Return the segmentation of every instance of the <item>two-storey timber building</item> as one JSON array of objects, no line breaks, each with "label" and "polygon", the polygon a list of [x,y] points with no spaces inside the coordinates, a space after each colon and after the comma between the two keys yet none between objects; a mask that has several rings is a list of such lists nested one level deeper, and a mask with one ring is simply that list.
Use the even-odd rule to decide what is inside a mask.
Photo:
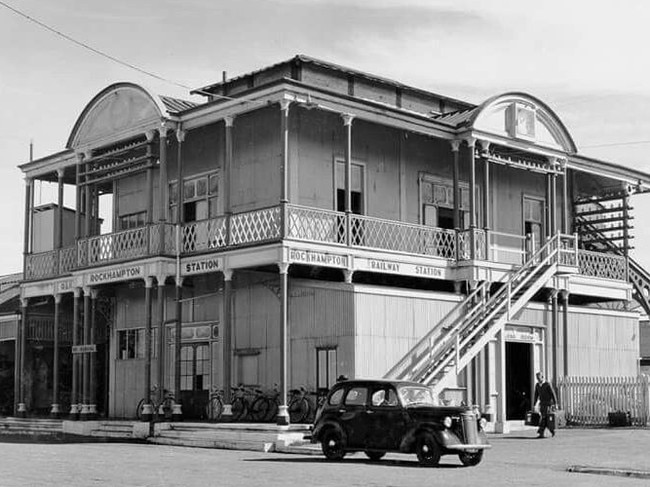
[{"label": "two-storey timber building", "polygon": [[[638,315],[626,306],[635,295],[646,307],[647,274],[628,257],[631,237],[630,195],[650,189],[650,174],[579,154],[569,132],[552,110],[538,98],[522,93],[505,93],[475,105],[301,55],[269,67],[195,90],[206,99],[199,104],[152,94],[138,85],[118,82],[99,93],[80,114],[63,151],[20,166],[26,177],[24,281],[21,286],[22,330],[19,337],[18,378],[34,365],[34,348],[29,329],[46,327],[45,372],[17,384],[16,412],[30,415],[37,401],[49,401],[53,415],[135,417],[137,403],[153,389],[173,391],[185,418],[200,418],[211,389],[224,389],[226,405],[232,402],[232,384],[242,384],[280,389],[279,425],[287,422],[287,390],[301,386],[313,391],[330,387],[338,376],[407,378],[431,384],[443,401],[465,401],[492,413],[496,430],[507,430],[507,420],[522,418],[530,403],[535,371],[542,370],[553,380],[566,375],[599,376],[635,375],[638,371]],[[34,181],[58,183],[58,199],[45,206],[33,207]],[[35,398],[35,391],[47,391],[48,398]],[[37,388],[36,376],[49,383]]]}]

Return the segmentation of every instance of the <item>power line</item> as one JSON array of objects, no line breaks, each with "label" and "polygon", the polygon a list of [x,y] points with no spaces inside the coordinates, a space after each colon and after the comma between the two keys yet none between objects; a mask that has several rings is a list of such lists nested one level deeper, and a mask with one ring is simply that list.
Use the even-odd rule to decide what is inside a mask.
[{"label": "power line", "polygon": [[598,144],[592,145],[580,146],[581,149],[590,148],[610,147],[617,146],[638,145],[650,143],[650,140],[643,140],[639,141],[632,141],[616,143],[612,143]]},{"label": "power line", "polygon": [[[27,14],[0,0],[0,5],[8,9],[16,14],[62,38],[109,60],[126,67],[163,82],[175,85],[176,86],[191,91],[192,88],[181,83],[165,78],[154,73],[122,60],[105,52],[95,48],[66,34],[35,18]],[[197,93],[217,97],[223,99],[240,101],[244,102],[265,104],[257,100],[251,100],[244,98],[236,98],[195,90]]]}]

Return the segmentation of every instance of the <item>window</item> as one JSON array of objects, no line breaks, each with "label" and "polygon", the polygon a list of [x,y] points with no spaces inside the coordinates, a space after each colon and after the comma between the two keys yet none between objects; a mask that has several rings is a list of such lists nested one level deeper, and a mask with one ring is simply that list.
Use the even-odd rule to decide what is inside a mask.
[{"label": "window", "polygon": [[524,235],[531,235],[534,245],[534,249],[539,249],[543,243],[544,233],[543,225],[544,211],[544,200],[523,196],[523,205]]},{"label": "window", "polygon": [[[365,184],[364,177],[364,168],[361,164],[351,163],[351,179],[350,183],[351,199],[351,212],[355,214],[365,214],[364,189]],[[342,212],[345,211],[345,161],[336,161],[336,181],[335,205],[336,211]]]},{"label": "window", "polygon": [[337,374],[337,353],[336,348],[319,348],[317,351],[317,378],[316,385],[318,390],[329,389],[336,382]]},{"label": "window", "polygon": [[344,390],[345,389],[339,389],[330,396],[329,401],[328,400],[329,405],[336,405],[340,404],[341,401],[343,396]]},{"label": "window", "polygon": [[392,389],[381,389],[376,391],[372,395],[371,400],[372,406],[397,406],[398,403],[396,391]]},{"label": "window", "polygon": [[253,385],[259,385],[259,376],[258,372],[259,368],[259,352],[255,351],[239,352],[235,352],[237,359],[237,373],[236,375],[238,384]]},{"label": "window", "polygon": [[[145,328],[135,328],[137,329],[118,330],[118,360],[141,359],[145,358]],[[152,328],[152,335],[151,352],[152,358],[157,357],[157,337],[158,333],[156,328]]]},{"label": "window", "polygon": [[[213,173],[190,177],[184,179],[182,188],[183,194],[183,205],[184,221],[188,222],[212,218],[218,216],[218,201],[219,175],[217,171]],[[178,186],[177,181],[170,183],[169,193],[170,197],[170,217],[174,222],[177,217],[178,199]]]},{"label": "window", "polygon": [[344,400],[345,405],[357,405],[357,406],[366,404],[367,394],[367,389],[364,387],[354,387],[349,390],[345,397],[345,402]]},{"label": "window", "polygon": [[[441,228],[454,229],[453,212],[454,206],[453,183],[452,181],[440,179],[428,174],[422,174],[420,177],[420,197],[422,212],[422,224]],[[459,183],[460,195],[459,204],[460,214],[459,229],[468,228],[470,221],[469,205],[470,195],[469,187],[467,183]],[[479,222],[479,209],[478,205],[480,201],[479,194],[480,188],[476,187],[476,221]]]},{"label": "window", "polygon": [[146,221],[146,211],[139,212],[118,216],[118,226],[119,230],[125,230],[144,226]]}]

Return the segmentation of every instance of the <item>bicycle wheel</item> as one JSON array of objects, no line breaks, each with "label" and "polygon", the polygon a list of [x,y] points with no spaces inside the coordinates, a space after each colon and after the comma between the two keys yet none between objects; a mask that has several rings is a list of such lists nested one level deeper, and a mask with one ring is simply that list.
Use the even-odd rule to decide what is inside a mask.
[{"label": "bicycle wheel", "polygon": [[138,403],[136,409],[136,416],[137,420],[141,421],[142,419],[142,413],[143,407],[146,403],[145,399],[143,397]]},{"label": "bicycle wheel", "polygon": [[173,411],[174,399],[171,397],[166,397],[161,404],[158,409],[159,419],[162,420],[170,420],[172,416]]},{"label": "bicycle wheel", "polygon": [[256,422],[260,422],[265,421],[270,408],[269,399],[263,396],[259,396],[252,404],[250,410],[250,416],[252,420]]},{"label": "bicycle wheel", "polygon": [[238,397],[233,400],[232,405],[232,415],[233,421],[238,421],[242,420],[246,417],[247,411],[246,405],[244,401],[241,397]]},{"label": "bicycle wheel", "polygon": [[309,403],[305,397],[299,397],[301,398],[296,398],[291,401],[288,408],[289,410],[289,417],[291,423],[303,423],[306,419],[309,414],[310,407]]},{"label": "bicycle wheel", "polygon": [[206,406],[206,416],[208,420],[212,421],[216,421],[220,419],[223,411],[223,405],[222,401],[220,397],[212,397]]}]

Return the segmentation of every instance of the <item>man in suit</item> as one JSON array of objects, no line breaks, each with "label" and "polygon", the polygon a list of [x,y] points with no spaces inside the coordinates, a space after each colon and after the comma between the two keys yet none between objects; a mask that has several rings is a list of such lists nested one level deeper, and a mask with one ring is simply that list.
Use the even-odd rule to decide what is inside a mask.
[{"label": "man in suit", "polygon": [[557,398],[554,390],[550,383],[546,380],[541,372],[537,372],[536,377],[537,379],[537,383],[535,387],[534,399],[533,403],[536,405],[539,400],[540,421],[538,429],[538,434],[537,438],[544,438],[544,430],[548,428],[552,436],[555,436],[555,421],[549,421],[549,416],[554,410],[557,403]]}]

